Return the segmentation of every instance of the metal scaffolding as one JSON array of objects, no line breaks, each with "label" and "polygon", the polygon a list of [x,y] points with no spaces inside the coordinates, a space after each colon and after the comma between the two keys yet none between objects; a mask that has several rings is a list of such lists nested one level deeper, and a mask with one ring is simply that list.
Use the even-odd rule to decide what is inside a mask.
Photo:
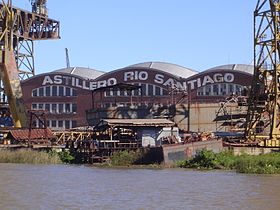
[{"label": "metal scaffolding", "polygon": [[0,4],[0,49],[2,60],[1,58],[0,91],[0,104],[9,103],[9,107],[17,127],[21,127],[26,124],[26,113],[24,105],[22,101],[22,91],[20,85],[20,79],[26,79],[35,74],[34,61],[34,48],[33,41],[39,40],[56,39],[60,38],[60,26],[59,22],[48,18],[46,14],[30,12],[13,7],[11,0],[3,1]]},{"label": "metal scaffolding", "polygon": [[280,106],[279,102],[280,96],[280,47],[279,43],[280,39],[280,0],[258,0],[258,2],[254,14],[254,78],[249,99],[248,109],[248,113],[246,121],[246,125],[245,134],[247,142],[256,142],[260,145],[269,147],[280,146]]}]

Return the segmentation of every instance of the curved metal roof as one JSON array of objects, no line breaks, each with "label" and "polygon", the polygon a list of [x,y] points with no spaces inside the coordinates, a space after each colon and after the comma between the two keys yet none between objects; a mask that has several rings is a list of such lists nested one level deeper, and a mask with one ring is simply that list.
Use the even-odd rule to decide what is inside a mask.
[{"label": "curved metal roof", "polygon": [[145,62],[143,63],[135,64],[127,67],[125,68],[137,67],[148,68],[160,70],[166,72],[170,74],[174,74],[176,76],[184,78],[187,78],[198,73],[199,72],[185,67],[174,64],[163,62]]},{"label": "curved metal roof", "polygon": [[203,71],[204,72],[212,71],[223,70],[232,70],[239,71],[251,74],[255,73],[254,72],[254,67],[253,65],[239,64],[230,64],[226,65],[223,65],[211,68],[207,70]]},{"label": "curved metal roof", "polygon": [[93,69],[81,67],[71,67],[69,68],[65,68],[53,71],[54,72],[62,73],[66,73],[75,75],[88,79],[94,79],[106,73],[104,72]]}]

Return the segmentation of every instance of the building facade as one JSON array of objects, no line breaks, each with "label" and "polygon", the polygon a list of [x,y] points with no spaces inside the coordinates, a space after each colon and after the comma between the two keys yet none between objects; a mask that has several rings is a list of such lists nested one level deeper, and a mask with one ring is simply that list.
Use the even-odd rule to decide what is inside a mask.
[{"label": "building facade", "polygon": [[[172,118],[179,126],[182,130],[199,130],[199,126],[195,128],[191,128],[189,124],[192,120],[191,107],[205,106],[201,104],[215,104],[219,107],[219,102],[232,95],[241,95],[244,90],[251,85],[253,67],[246,65],[228,65],[216,67],[202,72],[198,72],[187,68],[172,64],[156,62],[148,62],[130,66],[109,72],[103,72],[91,69],[81,68],[73,68],[63,69],[44,74],[38,75],[22,82],[22,86],[25,102],[28,109],[39,110],[45,110],[46,112],[48,126],[55,130],[67,129],[91,124],[102,118],[141,118],[170,117],[170,112],[173,112]],[[118,84],[130,84],[136,88],[124,88]],[[195,113],[194,117],[200,116],[201,126],[203,123],[203,117]],[[40,123],[36,122],[38,127]]]}]

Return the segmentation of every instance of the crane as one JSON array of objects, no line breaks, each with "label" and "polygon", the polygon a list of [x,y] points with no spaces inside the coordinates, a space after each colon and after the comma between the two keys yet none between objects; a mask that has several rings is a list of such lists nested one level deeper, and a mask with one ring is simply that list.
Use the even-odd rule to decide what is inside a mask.
[{"label": "crane", "polygon": [[280,0],[258,0],[256,8],[254,12],[254,77],[249,97],[248,111],[245,128],[245,135],[246,141],[256,143],[261,146],[272,147],[280,147]]},{"label": "crane", "polygon": [[[28,123],[26,111],[22,97],[22,92],[20,82],[20,78],[22,78],[26,75],[35,75],[34,67],[31,67],[29,71],[22,69],[22,66],[28,66],[28,64],[34,64],[33,59],[33,41],[39,40],[54,39],[60,38],[60,25],[58,21],[47,18],[46,0],[39,0],[31,1],[33,13],[16,8],[12,6],[12,0],[3,1],[0,4],[0,48],[0,54],[1,58],[0,63],[0,77],[3,88],[9,104],[9,108],[12,115],[15,127],[27,127]],[[23,46],[25,42],[31,43],[30,46],[25,48],[29,55],[25,55],[19,51]]]},{"label": "crane", "polygon": [[32,7],[32,11],[33,13],[37,13],[37,14],[46,16],[48,15],[48,11],[46,6],[47,2],[47,0],[30,0]]}]

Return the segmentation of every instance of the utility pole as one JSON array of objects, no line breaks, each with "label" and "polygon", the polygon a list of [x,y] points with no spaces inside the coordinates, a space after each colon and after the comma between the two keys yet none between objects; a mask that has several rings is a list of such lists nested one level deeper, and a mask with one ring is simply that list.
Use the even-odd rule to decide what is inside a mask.
[{"label": "utility pole", "polygon": [[68,49],[69,48],[65,48],[66,58],[66,67],[69,68],[70,68],[70,62]]}]

